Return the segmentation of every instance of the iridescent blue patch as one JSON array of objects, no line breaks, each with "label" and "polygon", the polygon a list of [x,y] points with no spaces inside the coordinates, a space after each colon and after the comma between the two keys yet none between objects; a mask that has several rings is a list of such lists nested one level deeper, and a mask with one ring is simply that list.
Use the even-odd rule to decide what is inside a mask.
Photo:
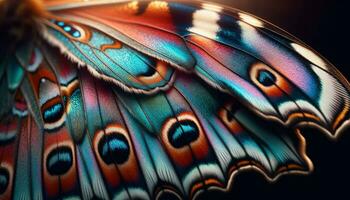
[{"label": "iridescent blue patch", "polygon": [[57,22],[57,25],[62,27],[66,24],[65,23],[60,21],[61,22]]},{"label": "iridescent blue patch", "polygon": [[65,25],[64,30],[67,32],[71,31],[72,28],[70,26],[66,26]]},{"label": "iridescent blue patch", "polygon": [[43,112],[43,118],[45,123],[53,123],[59,120],[62,116],[64,112],[64,109],[62,104],[60,103],[58,103],[54,105],[45,109]]},{"label": "iridescent blue patch", "polygon": [[75,31],[73,34],[73,37],[78,38],[81,36],[80,32],[79,31]]},{"label": "iridescent blue patch", "polygon": [[62,21],[51,20],[52,22],[61,28],[68,34],[75,38],[77,38],[81,37],[81,33],[77,29],[70,25]]}]

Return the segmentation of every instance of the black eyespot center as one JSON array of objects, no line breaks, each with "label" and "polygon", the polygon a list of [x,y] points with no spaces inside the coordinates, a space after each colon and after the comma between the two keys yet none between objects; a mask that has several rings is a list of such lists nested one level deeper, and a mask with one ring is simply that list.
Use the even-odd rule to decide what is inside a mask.
[{"label": "black eyespot center", "polygon": [[260,83],[265,86],[268,87],[269,87],[275,84],[277,80],[276,76],[272,73],[269,71],[265,69],[261,69],[263,70],[259,70],[257,74],[257,77],[256,77],[259,82]]},{"label": "black eyespot center", "polygon": [[103,137],[99,140],[98,147],[98,151],[102,159],[107,165],[114,164],[121,164],[125,163],[128,159],[130,154],[130,147],[128,142],[126,138],[123,134],[115,132],[116,133],[111,133],[107,135],[101,136]]},{"label": "black eyespot center", "polygon": [[181,148],[195,141],[199,136],[199,129],[196,123],[191,120],[182,120],[173,124],[170,128],[168,134],[169,141],[173,147],[177,148]]},{"label": "black eyespot center", "polygon": [[62,175],[68,172],[71,167],[72,167],[73,163],[73,156],[71,148],[67,146],[61,146],[56,148],[49,153],[47,157],[46,163],[46,167],[49,173],[50,174],[56,176]]}]

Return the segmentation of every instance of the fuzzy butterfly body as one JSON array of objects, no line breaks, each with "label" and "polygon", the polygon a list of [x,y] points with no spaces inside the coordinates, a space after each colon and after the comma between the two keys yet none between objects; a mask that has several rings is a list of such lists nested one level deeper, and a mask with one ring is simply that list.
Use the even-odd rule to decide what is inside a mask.
[{"label": "fuzzy butterfly body", "polygon": [[[24,10],[31,10],[32,33],[29,38],[18,34],[13,43],[6,42],[0,58],[0,193],[0,199],[57,199],[66,198],[89,199],[146,199],[167,198],[171,195],[182,199],[195,198],[199,193],[213,188],[225,190],[230,187],[235,174],[244,169],[255,169],[263,173],[271,181],[286,173],[309,173],[313,167],[305,152],[305,142],[299,126],[315,126],[335,138],[347,124],[349,117],[349,85],[345,78],[325,59],[300,41],[270,24],[244,12],[206,3],[174,1],[48,0],[43,2],[45,9],[40,9],[36,1],[23,0],[18,2]],[[4,39],[17,34],[4,17],[0,22],[1,27],[10,27],[9,31],[3,31]],[[16,13],[17,6],[4,0],[0,6]],[[22,28],[20,34],[28,29]]]}]

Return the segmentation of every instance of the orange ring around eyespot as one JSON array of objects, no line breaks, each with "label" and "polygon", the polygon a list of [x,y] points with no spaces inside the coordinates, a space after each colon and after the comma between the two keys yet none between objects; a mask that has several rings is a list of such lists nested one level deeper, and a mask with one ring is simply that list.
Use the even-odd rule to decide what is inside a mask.
[{"label": "orange ring around eyespot", "polygon": [[134,79],[136,79],[135,81],[143,84],[147,84],[152,85],[160,82],[163,81],[166,76],[168,71],[169,71],[169,67],[167,63],[163,61],[158,60],[157,63],[157,64],[154,70],[155,70],[155,73],[151,76],[139,76]]},{"label": "orange ring around eyespot", "polygon": [[[280,97],[284,95],[284,93],[290,94],[292,90],[289,83],[280,75],[274,70],[265,64],[260,62],[253,65],[252,65],[250,73],[251,80],[266,94],[271,97]],[[258,74],[260,70],[266,70],[273,74],[276,78],[276,81],[274,85],[267,87],[261,84],[257,79]]]},{"label": "orange ring around eyespot", "polygon": [[[135,181],[139,178],[139,174],[136,172],[139,172],[138,166],[132,144],[127,131],[122,125],[118,124],[109,124],[103,129],[96,132],[94,136],[93,143],[93,149],[96,156],[99,164],[106,179],[114,186],[118,186],[121,180],[119,176],[123,177],[124,182],[125,180],[130,182]],[[100,140],[104,135],[108,135],[114,133],[122,134],[125,137],[128,143],[130,152],[128,158],[125,162],[121,164],[117,164],[107,165],[102,159],[98,151],[98,144]],[[117,175],[116,166],[121,173]]]},{"label": "orange ring around eyespot", "polygon": [[[207,141],[202,128],[199,122],[192,112],[184,112],[175,117],[171,118],[166,121],[162,127],[161,136],[163,143],[168,152],[170,156],[178,165],[182,166],[186,166],[190,165],[193,161],[193,155],[197,159],[201,159],[206,156],[209,150],[209,145]],[[185,120],[190,120],[196,124],[199,131],[199,137],[194,141],[188,145],[184,146],[185,147],[177,148],[173,147],[168,138],[168,133],[173,124],[177,123],[178,121],[182,121]],[[191,147],[191,149],[188,148]],[[191,151],[192,148],[192,153]]]}]

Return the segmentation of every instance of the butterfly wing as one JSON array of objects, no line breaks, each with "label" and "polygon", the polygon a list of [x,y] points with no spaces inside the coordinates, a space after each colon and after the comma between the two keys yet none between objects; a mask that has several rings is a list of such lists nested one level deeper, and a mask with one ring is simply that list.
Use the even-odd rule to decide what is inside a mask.
[{"label": "butterfly wing", "polygon": [[149,199],[169,193],[184,198],[192,198],[200,192],[214,187],[221,188],[228,188],[228,182],[238,170],[249,169],[254,166],[271,179],[284,172],[307,172],[313,168],[305,154],[302,136],[287,127],[260,117],[240,106],[233,97],[208,86],[206,82],[189,74],[178,72],[174,83],[168,90],[149,95],[135,93],[132,95],[116,85],[97,78],[85,69],[79,69],[77,64],[69,61],[56,48],[43,44],[35,49],[41,56],[40,65],[33,71],[24,76],[23,83],[28,87],[21,90],[22,98],[17,97],[16,105],[27,99],[34,99],[31,104],[12,114],[10,119],[1,123],[1,149],[2,155],[0,175],[6,180],[0,188],[1,197],[8,198],[29,197],[51,199],[71,197],[95,198],[106,199],[111,198],[132,199],[136,198]]},{"label": "butterfly wing", "polygon": [[13,62],[0,68],[1,91],[12,101],[0,100],[2,104],[12,102],[0,109],[0,198],[19,198],[26,197],[51,199],[75,197],[86,199],[150,199],[172,195],[182,198],[194,198],[199,192],[214,188],[226,189],[230,186],[234,176],[240,170],[253,168],[263,173],[269,180],[274,180],[282,174],[291,172],[306,173],[312,170],[312,164],[305,154],[305,141],[295,123],[318,124],[333,134],[339,131],[348,118],[348,83],[331,64],[298,40],[263,21],[245,13],[208,4],[153,1],[125,1],[118,3],[111,1],[45,1],[53,14],[40,22],[43,27],[40,31],[43,37],[19,48],[13,56]]},{"label": "butterfly wing", "polygon": [[[349,84],[345,79],[329,62],[307,46],[295,38],[264,21],[243,12],[209,4],[153,1],[110,3],[101,3],[92,1],[91,6],[84,6],[80,3],[74,3],[50,7],[54,14],[53,20],[47,22],[48,30],[46,34],[50,42],[60,46],[68,40],[90,44],[94,42],[94,31],[102,32],[111,38],[129,46],[148,56],[157,58],[177,69],[194,73],[211,85],[223,91],[234,95],[239,101],[265,116],[276,118],[286,123],[303,120],[320,125],[328,132],[335,133],[347,118],[349,108]],[[58,27],[56,16],[68,26],[74,26],[88,37],[78,38],[72,38],[64,30],[67,26]],[[75,52],[78,48],[65,46],[72,57],[80,57]],[[78,60],[97,70],[97,66],[82,58]],[[67,37],[61,37],[54,35],[57,31]],[[165,77],[164,82],[170,82]],[[109,72],[101,72],[97,75]]]}]

